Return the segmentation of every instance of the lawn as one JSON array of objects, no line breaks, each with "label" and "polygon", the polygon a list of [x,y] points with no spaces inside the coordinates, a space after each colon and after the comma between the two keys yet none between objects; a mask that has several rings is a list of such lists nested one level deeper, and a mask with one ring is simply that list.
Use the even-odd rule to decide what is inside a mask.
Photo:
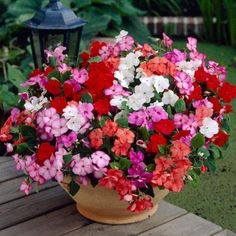
[{"label": "lawn", "polygon": [[[229,148],[224,153],[224,159],[218,161],[218,169],[216,173],[202,176],[200,185],[197,189],[190,186],[186,186],[183,192],[179,193],[173,193],[169,194],[166,200],[191,212],[224,227],[236,232],[236,102],[234,102],[234,113],[230,114],[232,128]],[[236,85],[236,67],[233,67],[233,58],[236,57],[236,49],[231,47],[215,45],[208,43],[199,43],[199,51],[206,53],[209,57],[209,58],[217,61],[226,66],[228,70],[228,80]],[[179,47],[183,47],[183,42],[178,42],[173,46]]]}]

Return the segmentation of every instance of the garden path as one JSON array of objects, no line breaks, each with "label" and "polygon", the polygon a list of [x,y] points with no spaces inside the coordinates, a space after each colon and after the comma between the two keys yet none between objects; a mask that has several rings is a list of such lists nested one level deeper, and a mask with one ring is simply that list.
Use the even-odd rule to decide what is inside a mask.
[{"label": "garden path", "polygon": [[145,236],[199,236],[236,236],[234,233],[223,229],[219,226],[173,205],[163,201],[160,205],[158,212],[152,217],[140,223],[125,225],[108,225],[91,222],[80,215],[76,210],[75,205],[70,197],[55,183],[50,183],[44,186],[39,193],[31,193],[28,197],[24,197],[24,194],[19,191],[19,185],[24,175],[16,171],[12,159],[8,157],[0,157],[0,236],[37,236],[41,235],[46,236],[74,236],[78,235],[83,236],[132,236],[136,235]]}]

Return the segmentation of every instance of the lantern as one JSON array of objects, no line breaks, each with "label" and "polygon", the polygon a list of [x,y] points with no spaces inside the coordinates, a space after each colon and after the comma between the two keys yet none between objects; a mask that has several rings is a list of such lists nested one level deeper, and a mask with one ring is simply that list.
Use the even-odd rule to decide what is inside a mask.
[{"label": "lantern", "polygon": [[46,62],[45,54],[44,50],[48,48],[53,48],[60,44],[66,47],[66,54],[69,56],[70,60],[76,63],[78,58],[79,48],[82,32],[83,27],[86,23],[86,21],[80,18],[78,18],[72,10],[64,7],[60,0],[50,0],[49,4],[45,7],[36,12],[35,16],[30,20],[26,22],[26,27],[30,29],[30,40],[32,51],[34,63],[36,68],[41,67],[42,64]]}]

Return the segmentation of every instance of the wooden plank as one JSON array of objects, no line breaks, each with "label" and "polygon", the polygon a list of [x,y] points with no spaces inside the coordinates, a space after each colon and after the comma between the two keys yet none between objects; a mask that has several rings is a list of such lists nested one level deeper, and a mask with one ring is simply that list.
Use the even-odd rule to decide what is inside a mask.
[{"label": "wooden plank", "polygon": [[[1,190],[0,199],[0,205],[4,203],[6,203],[18,198],[26,196],[25,195],[25,194],[19,190],[20,185],[21,183],[24,179],[24,177],[21,177],[17,178],[0,183],[0,192]],[[51,181],[39,187],[39,188],[40,191],[59,185],[55,182],[53,182]],[[32,188],[31,193],[33,193],[36,191],[33,189]]]},{"label": "wooden plank", "polygon": [[236,236],[236,234],[235,233],[231,231],[226,229],[227,230],[224,230],[213,235],[211,236]]},{"label": "wooden plank", "polygon": [[28,220],[56,209],[58,209],[72,203],[73,202],[71,198],[65,192],[59,185],[46,191],[43,191],[36,194],[33,194],[27,197],[23,198],[1,205],[0,206],[0,229],[3,229],[24,221]]},{"label": "wooden plank", "polygon": [[26,236],[39,235],[39,234],[45,236],[55,236],[64,234],[71,230],[79,228],[87,224],[92,223],[86,219],[79,214],[75,207],[75,204],[73,204],[68,206],[33,219],[11,227],[1,231],[0,234],[2,236],[18,236],[22,235]]},{"label": "wooden plank", "polygon": [[13,179],[15,178],[23,175],[23,172],[19,171],[16,170],[14,160],[13,162],[13,158],[11,161],[7,161],[0,163],[0,183],[5,181],[8,180]]},{"label": "wooden plank", "polygon": [[96,223],[92,224],[65,234],[67,236],[90,236],[94,235],[99,236],[124,236],[137,235],[137,234],[162,224],[175,218],[187,213],[184,209],[179,208],[173,205],[163,201],[160,205],[160,208],[156,214],[152,217],[142,222],[132,224],[124,225],[113,225],[115,226]]},{"label": "wooden plank", "polygon": [[12,159],[12,157],[6,156],[0,156],[0,163],[6,162],[7,161],[11,161]]},{"label": "wooden plank", "polygon": [[208,236],[220,231],[223,229],[219,226],[215,224],[197,216],[191,213],[190,213],[183,216],[169,222],[160,226],[145,232],[141,234],[138,235],[141,236],[154,236],[158,235],[167,236],[198,236]]}]

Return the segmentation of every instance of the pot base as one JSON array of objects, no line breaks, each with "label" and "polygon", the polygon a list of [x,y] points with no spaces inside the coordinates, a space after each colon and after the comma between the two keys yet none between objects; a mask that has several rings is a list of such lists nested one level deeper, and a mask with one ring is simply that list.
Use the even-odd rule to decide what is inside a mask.
[{"label": "pot base", "polygon": [[158,209],[159,205],[157,204],[154,205],[152,209],[144,211],[140,213],[131,213],[128,215],[111,217],[113,216],[109,215],[98,214],[102,212],[95,213],[88,211],[82,207],[77,204],[76,203],[76,207],[80,214],[87,218],[91,220],[99,223],[112,224],[118,225],[121,224],[126,224],[138,222],[142,221],[149,218],[150,217],[154,214],[155,214]]}]

